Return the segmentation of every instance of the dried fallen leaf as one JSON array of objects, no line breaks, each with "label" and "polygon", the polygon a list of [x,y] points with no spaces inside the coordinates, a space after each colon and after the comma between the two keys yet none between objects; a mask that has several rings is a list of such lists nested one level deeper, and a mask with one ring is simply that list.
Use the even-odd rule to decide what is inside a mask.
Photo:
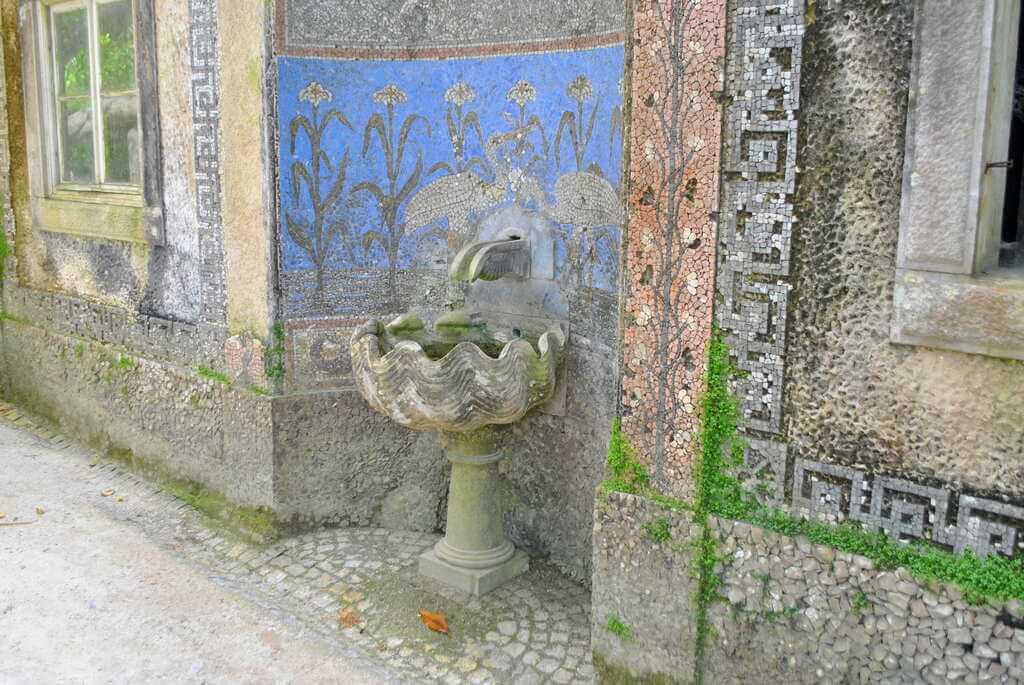
[{"label": "dried fallen leaf", "polygon": [[38,516],[42,516],[46,513],[44,509],[41,507],[37,507],[35,511]]},{"label": "dried fallen leaf", "polygon": [[358,613],[350,609],[344,609],[339,612],[338,619],[339,624],[344,627],[353,627],[359,624],[362,620]]},{"label": "dried fallen leaf", "polygon": [[106,497],[113,495],[115,491],[113,489],[109,489],[101,492],[101,496]]},{"label": "dried fallen leaf", "polygon": [[440,613],[435,613],[420,609],[420,617],[426,627],[432,631],[446,634],[450,633],[447,621],[444,615]]},{"label": "dried fallen leaf", "polygon": [[124,502],[124,497],[120,496],[118,496],[116,501],[119,502]]},{"label": "dried fallen leaf", "polygon": [[6,517],[6,513],[2,512],[0,512],[0,519],[2,519]]}]

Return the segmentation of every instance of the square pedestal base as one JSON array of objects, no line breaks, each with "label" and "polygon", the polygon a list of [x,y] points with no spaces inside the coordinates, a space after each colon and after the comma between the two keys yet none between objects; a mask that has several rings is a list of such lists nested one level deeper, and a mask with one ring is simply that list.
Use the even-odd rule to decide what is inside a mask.
[{"label": "square pedestal base", "polygon": [[432,548],[419,556],[419,573],[476,596],[482,595],[487,593],[529,569],[529,556],[524,552],[517,549],[511,558],[499,565],[488,569],[467,569],[455,566],[437,557],[435,552]]}]

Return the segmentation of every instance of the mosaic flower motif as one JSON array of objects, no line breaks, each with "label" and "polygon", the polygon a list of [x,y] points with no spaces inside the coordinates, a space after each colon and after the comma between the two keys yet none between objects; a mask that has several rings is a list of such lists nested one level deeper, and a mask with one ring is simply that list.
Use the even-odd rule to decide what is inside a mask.
[{"label": "mosaic flower motif", "polygon": [[383,88],[375,92],[372,97],[374,102],[390,105],[400,104],[406,102],[408,98],[407,94],[394,84],[388,84]]},{"label": "mosaic flower motif", "polygon": [[455,104],[457,106],[462,106],[476,99],[476,93],[470,86],[463,82],[459,81],[447,89],[444,95],[445,101]]},{"label": "mosaic flower motif", "polygon": [[324,101],[331,101],[333,98],[333,94],[317,82],[311,81],[307,86],[300,91],[298,98],[300,102],[304,101],[309,102],[315,107]]},{"label": "mosaic flower motif", "polygon": [[593,97],[593,89],[591,81],[585,76],[581,74],[574,79],[567,88],[567,94],[580,103]]},{"label": "mosaic flower motif", "polygon": [[537,93],[535,88],[526,80],[519,80],[507,93],[507,100],[515,103],[523,108],[527,103],[535,100]]}]

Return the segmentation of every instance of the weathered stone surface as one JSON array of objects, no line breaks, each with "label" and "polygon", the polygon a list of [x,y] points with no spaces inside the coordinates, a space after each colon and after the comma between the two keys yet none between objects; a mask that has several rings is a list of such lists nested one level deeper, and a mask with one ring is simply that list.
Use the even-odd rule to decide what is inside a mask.
[{"label": "weathered stone surface", "polygon": [[[447,486],[446,462],[436,435],[409,431],[370,409],[356,391],[349,390],[281,396],[273,399],[275,430],[274,438],[276,507],[283,516],[309,522],[326,522],[338,525],[368,525],[379,521],[381,525],[431,532],[443,526],[443,503]],[[413,492],[423,496],[416,500]],[[400,511],[403,501],[408,507]]]},{"label": "weathered stone surface", "polygon": [[893,332],[896,342],[939,347],[1009,359],[1024,359],[1024,280],[1014,276],[985,278],[961,277],[929,272],[898,271],[895,282]]},{"label": "weathered stone surface", "polygon": [[4,321],[0,353],[0,395],[59,425],[64,432],[90,445],[164,467],[174,475],[203,483],[239,504],[270,507],[275,504],[271,399],[204,377],[175,365],[135,357],[114,347],[55,334],[30,322]]},{"label": "weathered stone surface", "polygon": [[517,339],[505,344],[497,358],[490,356],[473,342],[461,342],[439,359],[431,359],[416,340],[401,339],[388,349],[384,349],[385,329],[378,321],[371,321],[356,330],[350,343],[354,379],[362,395],[373,408],[406,427],[421,430],[464,432],[495,424],[511,424],[522,418],[527,412],[550,398],[555,388],[557,371],[565,341],[563,333],[557,327],[541,335],[536,350],[527,340]]},{"label": "weathered stone surface", "polygon": [[[592,591],[592,646],[596,669],[611,672],[624,670],[639,678],[665,676],[688,682],[695,673],[696,606],[693,601],[697,591],[692,556],[695,547],[685,542],[693,520],[687,513],[667,511],[647,499],[620,493],[598,494],[594,514],[594,573]],[[671,540],[656,542],[644,528],[663,519],[671,532]],[[629,628],[630,636],[615,635],[608,627],[613,618]]]},{"label": "weathered stone surface", "polygon": [[[987,79],[994,60],[992,39],[980,40],[979,36],[992,34],[992,19],[998,20],[1000,12],[992,13],[992,7],[998,5],[1005,12],[1011,4],[985,0],[968,3],[936,2],[920,8],[915,23],[918,41],[914,51],[912,106],[907,121],[907,160],[902,187],[902,220],[897,264],[902,268],[965,274],[973,273],[977,232],[984,165],[990,151],[985,148],[990,109],[1000,90],[1012,89],[1013,73],[1006,73],[1000,87],[990,86]],[[1007,114],[1012,104],[1006,100],[1003,104]],[[963,84],[954,90],[947,87],[951,83]],[[995,155],[1006,154],[1005,147]]]}]

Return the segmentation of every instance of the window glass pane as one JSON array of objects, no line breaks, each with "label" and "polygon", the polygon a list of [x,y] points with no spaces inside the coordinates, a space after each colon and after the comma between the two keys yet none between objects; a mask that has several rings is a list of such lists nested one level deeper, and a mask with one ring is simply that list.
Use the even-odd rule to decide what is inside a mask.
[{"label": "window glass pane", "polygon": [[103,93],[131,90],[135,89],[135,55],[133,37],[133,20],[131,0],[119,0],[115,2],[106,2],[97,5],[97,16],[100,65],[100,81],[101,89]]},{"label": "window glass pane", "polygon": [[87,183],[94,183],[93,127],[91,102],[89,98],[64,99],[59,103],[60,111],[59,129],[61,140],[61,178],[62,182]]},{"label": "window glass pane", "polygon": [[83,8],[70,11],[54,12],[52,16],[55,48],[57,91],[59,95],[85,95],[89,93],[90,85],[90,69],[88,49],[88,27],[86,10]]},{"label": "window glass pane", "polygon": [[102,97],[104,136],[104,146],[106,181],[112,183],[121,183],[138,185],[140,183],[139,156],[138,100],[136,95],[122,95],[124,96]]}]

